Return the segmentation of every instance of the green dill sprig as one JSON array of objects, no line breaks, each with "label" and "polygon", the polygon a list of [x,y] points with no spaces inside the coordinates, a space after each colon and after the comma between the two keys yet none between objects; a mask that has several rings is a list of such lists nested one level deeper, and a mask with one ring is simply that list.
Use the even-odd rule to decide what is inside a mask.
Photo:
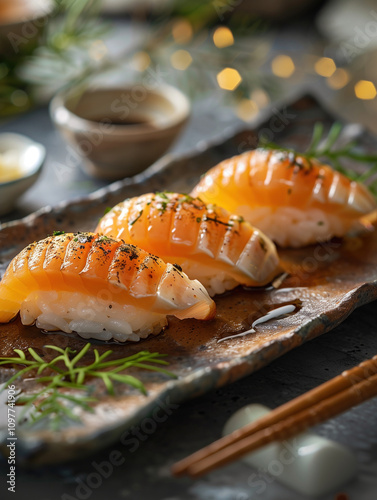
[{"label": "green dill sprig", "polygon": [[130,222],[129,223],[130,226],[132,226],[140,219],[143,214],[144,210],[142,208],[139,213],[135,219]]},{"label": "green dill sprig", "polygon": [[168,192],[156,192],[155,195],[159,197],[164,199],[165,200],[169,201],[169,199],[166,193]]},{"label": "green dill sprig", "polygon": [[215,217],[211,217],[207,215],[204,215],[202,218],[203,221],[208,221],[223,225],[227,227],[227,228],[231,228],[235,226],[234,225],[232,222],[233,221],[227,222],[217,218],[216,214]]},{"label": "green dill sprig", "polygon": [[[340,137],[343,130],[342,124],[338,122],[334,123],[326,136],[324,132],[324,125],[318,121],[314,126],[311,140],[309,145],[305,152],[300,153],[292,148],[285,148],[271,142],[265,142],[261,141],[260,147],[267,149],[273,149],[290,153],[304,157],[309,161],[313,159],[321,159],[329,162],[333,168],[352,180],[366,184],[371,192],[377,197],[377,180],[372,180],[373,176],[377,173],[377,154],[364,153],[359,151],[355,140],[352,140],[338,148],[336,144]],[[351,160],[368,165],[370,167],[362,174],[361,174],[349,168],[344,164],[344,160]]]},{"label": "green dill sprig", "polygon": [[86,385],[87,381],[91,379],[100,379],[105,385],[107,392],[111,395],[115,395],[115,388],[114,384],[119,383],[131,386],[146,395],[146,389],[142,381],[132,375],[122,373],[128,369],[134,367],[165,374],[172,377],[176,376],[161,366],[169,364],[163,359],[166,355],[144,351],[130,356],[112,360],[107,360],[114,351],[108,350],[101,355],[97,349],[93,349],[94,359],[90,364],[83,365],[79,363],[89,350],[92,344],[88,343],[78,352],[68,347],[64,349],[56,346],[48,345],[44,348],[57,352],[56,356],[48,362],[43,360],[32,348],[27,349],[32,359],[28,359],[22,350],[14,349],[17,356],[11,357],[0,357],[0,365],[22,366],[23,368],[15,374],[7,381],[7,385],[30,373],[36,374],[35,382],[44,385],[42,389],[35,393],[19,396],[17,402],[25,405],[23,415],[30,410],[30,423],[34,423],[44,418],[49,418],[51,427],[58,431],[63,419],[80,420],[72,410],[68,404],[80,406],[84,411],[94,412],[90,404],[99,401],[90,395],[91,388]]},{"label": "green dill sprig", "polygon": [[106,207],[102,216],[98,218],[99,222],[106,216],[104,215],[106,215],[111,211],[113,207],[107,206],[109,207]]}]

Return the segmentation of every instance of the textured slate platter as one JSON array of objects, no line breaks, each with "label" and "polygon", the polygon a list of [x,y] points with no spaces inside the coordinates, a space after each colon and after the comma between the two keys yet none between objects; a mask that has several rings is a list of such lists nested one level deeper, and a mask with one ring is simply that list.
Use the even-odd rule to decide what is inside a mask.
[{"label": "textured slate platter", "polygon": [[[249,374],[302,343],[330,330],[342,321],[357,307],[377,298],[377,233],[342,241],[336,240],[298,250],[285,250],[280,252],[284,267],[290,274],[278,290],[244,290],[240,288],[217,298],[217,314],[215,319],[209,322],[170,320],[168,329],[164,333],[136,344],[105,344],[97,342],[96,347],[102,352],[110,347],[114,350],[113,357],[130,355],[140,350],[156,351],[168,354],[169,367],[178,377],[173,380],[163,375],[144,372],[138,374],[148,388],[148,395],[144,396],[126,387],[120,387],[116,398],[108,397],[100,385],[96,389],[101,401],[95,406],[95,414],[82,414],[82,424],[69,426],[58,433],[52,433],[45,426],[35,429],[18,426],[17,447],[19,463],[34,465],[64,461],[88,454],[126,436],[127,429],[160,408],[169,412],[169,404],[193,397]],[[47,208],[20,221],[5,224],[0,230],[0,255],[2,272],[12,257],[31,241],[42,238],[58,229],[67,231],[92,230],[107,206],[112,206],[127,197],[150,191],[167,189],[188,192],[204,172],[221,160],[256,146],[258,134],[267,133],[274,141],[302,150],[307,145],[314,123],[319,120],[329,126],[334,120],[313,97],[307,96],[286,107],[272,110],[272,114],[255,129],[242,131],[218,144],[210,145],[185,157],[167,156],[141,176],[116,183],[82,200],[52,208]],[[0,325],[0,355],[10,355],[14,348],[25,349],[32,346],[42,356],[50,355],[43,346],[52,343],[64,347],[81,348],[86,342],[75,337],[56,334],[45,334],[33,327],[25,327],[17,320],[9,325]],[[218,343],[220,338],[245,330],[250,322],[275,307],[299,299],[303,306],[293,315],[257,326],[257,333]],[[5,422],[0,429],[0,451],[7,455]],[[361,142],[368,149],[376,149],[376,140],[364,133]],[[0,375],[4,381],[10,372],[3,369]]]}]

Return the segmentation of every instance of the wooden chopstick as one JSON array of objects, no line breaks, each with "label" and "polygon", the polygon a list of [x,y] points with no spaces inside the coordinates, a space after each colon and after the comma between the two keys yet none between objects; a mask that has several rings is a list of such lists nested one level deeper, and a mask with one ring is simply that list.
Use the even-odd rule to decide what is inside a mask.
[{"label": "wooden chopstick", "polygon": [[371,359],[363,362],[358,366],[344,372],[340,375],[283,405],[274,410],[264,417],[224,437],[175,464],[172,468],[172,474],[177,475],[188,474],[192,476],[197,476],[216,468],[260,447],[277,440],[284,440],[289,438],[309,427],[324,421],[372,397],[377,395],[377,355]]}]

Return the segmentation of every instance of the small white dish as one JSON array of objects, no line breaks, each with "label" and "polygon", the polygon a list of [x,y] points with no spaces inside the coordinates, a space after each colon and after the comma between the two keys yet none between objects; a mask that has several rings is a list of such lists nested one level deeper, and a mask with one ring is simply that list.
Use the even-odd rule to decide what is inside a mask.
[{"label": "small white dish", "polygon": [[[45,160],[46,155],[46,151],[44,146],[23,135],[11,133],[2,133],[0,136],[0,164],[3,158],[8,157],[7,162],[7,168],[15,170],[15,178],[11,180],[5,180],[3,183],[0,176],[0,215],[4,215],[13,209],[19,197],[29,188],[34,184],[38,177]],[[9,156],[11,156],[11,162],[9,162]]]},{"label": "small white dish", "polygon": [[[340,444],[315,434],[304,432],[290,439],[280,442],[275,442],[265,446],[258,450],[243,456],[242,461],[253,467],[257,471],[250,475],[248,483],[251,487],[253,492],[252,497],[257,493],[261,493],[267,489],[269,484],[276,480],[305,496],[321,496],[335,492],[353,478],[357,472],[357,465],[355,457],[351,450]],[[262,405],[252,404],[242,408],[232,415],[225,425],[223,434],[227,435],[240,428],[261,418],[269,413],[270,409]]]}]

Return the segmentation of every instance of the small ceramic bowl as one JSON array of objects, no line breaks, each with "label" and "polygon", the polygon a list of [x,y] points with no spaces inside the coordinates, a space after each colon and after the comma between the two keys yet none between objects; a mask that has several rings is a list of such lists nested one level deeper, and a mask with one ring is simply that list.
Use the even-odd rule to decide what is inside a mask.
[{"label": "small ceramic bowl", "polygon": [[50,103],[50,112],[52,119],[65,138],[74,148],[76,154],[80,157],[84,170],[90,175],[100,179],[113,180],[134,176],[148,167],[163,155],[176,138],[189,117],[190,107],[188,99],[176,88],[166,85],[160,85],[155,89],[148,88],[142,84],[135,84],[125,87],[89,89],[80,92],[78,88],[58,93]]},{"label": "small ceramic bowl", "polygon": [[11,156],[11,162],[6,168],[14,171],[15,179],[2,182],[0,176],[0,215],[4,215],[13,209],[19,197],[29,188],[34,184],[39,175],[45,160],[46,152],[44,146],[22,135],[10,133],[2,133],[0,136],[0,162],[2,162],[3,155]]}]

